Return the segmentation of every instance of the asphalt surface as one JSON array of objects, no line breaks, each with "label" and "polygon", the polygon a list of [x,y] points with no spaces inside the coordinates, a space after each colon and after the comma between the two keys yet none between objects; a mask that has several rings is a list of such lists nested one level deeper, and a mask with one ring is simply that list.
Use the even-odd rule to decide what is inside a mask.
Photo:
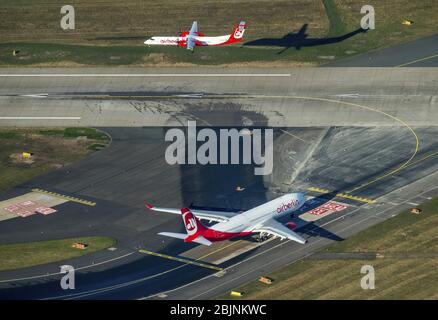
[{"label": "asphalt surface", "polygon": [[154,126],[184,126],[189,119],[198,121],[200,125],[213,126],[266,125],[281,127],[404,125],[387,114],[406,120],[413,126],[435,125],[438,114],[436,106],[437,101],[436,68],[310,68],[270,69],[266,74],[260,73],[260,69],[239,69],[237,73],[226,70],[218,74],[216,69],[94,69],[43,69],[39,70],[13,69],[3,69],[0,74],[0,126],[60,126],[131,127]]},{"label": "asphalt surface", "polygon": [[373,51],[334,62],[326,64],[325,66],[334,67],[434,67],[438,66],[438,34],[415,40],[402,44],[386,48]]},{"label": "asphalt surface", "polygon": [[[64,262],[77,268],[76,290],[66,291],[59,288],[59,263],[0,273],[0,299],[136,299],[140,298],[195,299],[211,298],[235,287],[369,227],[433,196],[438,195],[437,182],[437,104],[436,69],[319,69],[269,70],[270,76],[245,77],[215,75],[217,70],[199,70],[211,76],[193,75],[194,70],[185,70],[190,76],[152,77],[58,77],[0,77],[0,117],[55,114],[80,115],[81,121],[72,123],[67,120],[31,120],[38,125],[95,125],[112,135],[112,141],[109,147],[67,168],[60,169],[1,194],[0,200],[23,194],[36,187],[97,202],[95,208],[70,202],[58,206],[58,214],[1,221],[0,226],[0,243],[8,243],[99,234],[115,237],[118,241],[116,251],[105,251]],[[139,253],[139,248],[174,256],[195,257],[190,253],[201,249],[200,257],[212,254],[224,257],[235,249],[254,242],[251,238],[230,242],[209,250],[158,236],[159,231],[181,231],[183,227],[178,216],[145,211],[142,200],[169,207],[192,205],[245,210],[289,191],[307,191],[310,186],[376,200],[373,204],[323,194],[321,199],[341,201],[349,207],[343,212],[326,216],[298,229],[310,242],[304,246],[286,241],[272,240],[220,263],[221,271]],[[169,166],[163,157],[167,146],[163,137],[168,127],[184,124],[190,119],[207,126],[274,127],[274,170],[271,176],[254,176],[252,165],[191,165]],[[69,70],[4,70],[0,73],[69,73]],[[3,119],[1,125],[29,125],[28,121]],[[226,95],[221,97],[183,97],[174,95],[197,94]],[[181,70],[153,70],[154,73],[181,73]],[[48,97],[24,97],[19,95],[48,93]],[[121,70],[103,70],[103,73],[125,73]],[[133,73],[148,73],[152,70],[128,70]],[[399,58],[419,58],[415,49],[410,56]],[[273,73],[290,73],[292,76],[272,76]],[[256,70],[241,70],[238,72],[255,74]],[[320,193],[308,191],[308,195],[321,197]],[[249,99],[243,95],[265,95]],[[237,193],[236,186],[245,187]]]}]

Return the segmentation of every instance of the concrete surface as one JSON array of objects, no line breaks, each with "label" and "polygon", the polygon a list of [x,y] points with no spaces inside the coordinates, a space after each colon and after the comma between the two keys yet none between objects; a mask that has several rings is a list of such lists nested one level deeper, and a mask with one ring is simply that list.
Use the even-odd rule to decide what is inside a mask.
[{"label": "concrete surface", "polygon": [[[0,69],[0,126],[97,126],[108,132],[113,139],[109,147],[79,162],[28,182],[0,195],[0,201],[22,195],[36,187],[97,202],[95,207],[69,202],[55,206],[60,211],[53,215],[0,221],[0,243],[7,243],[99,234],[118,238],[117,248],[62,262],[77,267],[76,290],[67,293],[59,287],[59,263],[0,273],[0,297],[6,299],[60,298],[65,299],[135,299],[142,298],[193,299],[210,298],[319,250],[333,242],[350,236],[419,203],[438,195],[437,130],[437,68],[366,68],[256,69],[223,70],[203,68],[191,69],[23,69]],[[148,212],[143,207],[143,200],[169,207],[187,205],[240,209],[246,209],[276,197],[289,190],[305,191],[310,187],[346,192],[376,201],[369,203],[335,197],[331,194],[307,193],[324,201],[344,202],[349,208],[338,213],[323,216],[313,222],[299,225],[298,231],[310,241],[304,246],[286,241],[273,240],[257,245],[251,237],[228,242],[205,248],[158,236],[159,231],[181,231],[183,227],[178,216]],[[185,125],[189,118],[207,126],[276,126],[274,173],[269,177],[254,176],[252,165],[219,166],[183,165],[170,167],[164,160],[165,145],[163,136],[168,127]],[[210,269],[138,253],[140,248],[169,255],[215,262],[225,269],[218,273]],[[393,58],[390,51],[382,62],[386,67],[392,61],[402,64],[415,56]],[[432,63],[432,58],[411,65]],[[237,185],[246,188],[241,192],[235,192]],[[363,65],[359,56],[355,65]],[[46,117],[46,119],[30,119],[26,117]],[[52,117],[76,117],[58,119]]]}]

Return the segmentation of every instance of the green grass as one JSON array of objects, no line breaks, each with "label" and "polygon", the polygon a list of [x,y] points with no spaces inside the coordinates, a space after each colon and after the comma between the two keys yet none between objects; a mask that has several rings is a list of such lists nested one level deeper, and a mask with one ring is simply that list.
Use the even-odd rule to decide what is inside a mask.
[{"label": "green grass", "polygon": [[[128,65],[142,62],[141,58],[144,53],[144,47],[137,46],[103,46],[81,45],[58,44],[42,43],[4,43],[0,45],[0,65],[31,65],[43,63],[47,64],[56,63],[61,61],[80,64],[91,65]],[[19,56],[12,56],[11,52],[15,49],[20,51]]]},{"label": "green grass", "polygon": [[[71,238],[59,240],[33,242],[12,244],[0,245],[0,271],[23,268],[60,261],[77,257],[92,253],[113,246],[117,242],[113,238],[96,236],[94,237],[85,237]],[[76,249],[71,247],[75,242],[85,243],[89,245],[85,250]]]},{"label": "green grass", "polygon": [[333,0],[323,0],[324,8],[325,6],[327,16],[329,20],[329,29],[328,36],[335,37],[335,36],[339,36],[346,33],[347,31],[346,27],[342,20],[340,15],[339,14],[337,7]]},{"label": "green grass", "polygon": [[38,134],[45,136],[63,136],[64,134],[64,130],[60,129],[49,129],[47,130],[40,130],[39,129]]},{"label": "green grass", "polygon": [[[363,5],[373,5],[375,12],[375,29],[368,32],[360,37],[349,39],[348,43],[344,42],[343,45],[349,45],[349,50],[353,50],[358,53],[384,47],[388,47],[398,43],[403,43],[423,36],[435,34],[438,29],[438,21],[436,17],[438,14],[438,7],[435,0],[424,0],[417,3],[407,0],[375,1],[371,2],[367,0],[332,0],[335,4],[339,15],[347,30],[353,30],[359,27],[361,17],[360,10]],[[414,20],[414,25],[410,26],[406,26],[401,23],[404,19]]]},{"label": "green grass", "polygon": [[[308,37],[315,39],[338,36],[351,32],[359,28],[361,18],[360,7],[370,2],[365,0],[279,0],[233,1],[229,0],[215,1],[185,0],[176,3],[169,0],[158,2],[150,0],[141,1],[129,0],[122,2],[107,0],[75,1],[77,16],[76,31],[62,31],[59,26],[59,4],[55,1],[38,0],[13,2],[0,0],[0,53],[0,66],[94,66],[147,66],[226,65],[233,64],[245,66],[249,63],[266,66],[267,61],[277,65],[321,64],[330,59],[335,59],[391,45],[435,33],[438,27],[437,21],[438,9],[434,0],[425,0],[418,3],[407,0],[379,1],[372,3],[376,12],[376,29],[356,35],[339,43],[289,49],[281,54],[277,53],[283,48],[257,47],[243,47],[239,44],[225,47],[196,48],[195,54],[179,47],[145,47],[142,42],[148,37],[154,35],[176,35],[179,30],[187,30],[193,20],[197,18],[202,32],[212,36],[229,33],[232,24],[244,18],[249,25],[243,42],[264,38],[282,38],[285,34],[298,31],[304,24],[308,24]],[[416,21],[413,26],[408,27],[401,24],[402,19],[410,19]],[[12,49],[20,50],[19,56],[12,56]],[[161,14],[166,7],[166,15]]]},{"label": "green grass", "polygon": [[329,26],[320,0],[178,0],[126,0],[122,2],[115,0],[75,0],[76,22],[75,30],[65,31],[60,28],[60,9],[63,4],[55,0],[0,0],[0,42],[52,42],[102,44],[142,44],[146,37],[154,35],[177,35],[179,31],[189,30],[193,20],[197,20],[201,31],[210,36],[229,34],[234,25],[242,20],[247,21],[249,30],[246,39],[255,39],[261,36],[281,36],[298,28],[304,23],[309,23],[313,34],[323,35]]},{"label": "green grass", "polygon": [[94,151],[98,151],[106,147],[106,145],[102,144],[92,144],[88,146],[87,149],[90,150]]},{"label": "green grass", "polygon": [[[61,136],[67,138],[87,137],[87,139],[109,141],[109,136],[103,132],[93,128],[71,127],[72,128],[58,129],[38,130],[38,134],[45,136]],[[16,134],[13,132],[7,132],[4,134]]]},{"label": "green grass", "polygon": [[[220,65],[234,63],[247,63],[255,61],[277,61],[285,63],[291,62],[309,63],[314,62],[315,56],[319,53],[313,48],[305,48],[300,51],[288,50],[285,54],[279,55],[279,48],[265,48],[243,47],[238,45],[219,47],[197,47],[194,53],[179,47],[149,47],[143,46],[105,45],[100,46],[34,43],[0,43],[0,66],[11,66],[16,65],[27,66],[38,65],[57,66],[94,65],[107,66],[130,65],[140,65],[157,66],[177,64],[185,64]],[[14,48],[20,50],[20,55],[15,57],[10,54]]]},{"label": "green grass", "polygon": [[[415,215],[407,211],[363,231],[346,240],[337,243],[322,251],[334,253],[353,252],[369,252],[381,254],[385,257],[372,260],[321,260],[303,259],[267,275],[275,281],[271,286],[254,281],[234,290],[245,292],[244,299],[438,299],[438,273],[436,269],[438,262],[438,197],[420,206],[423,211],[420,215]],[[360,268],[368,263],[375,268],[375,280],[376,288],[372,290],[363,290],[360,286]],[[223,294],[219,299],[230,299],[229,294]]]},{"label": "green grass", "polygon": [[97,140],[101,140],[105,141],[109,140],[109,139],[108,135],[102,132],[95,129],[87,128],[77,128],[73,127],[71,128],[66,128],[64,131],[64,137],[69,138],[74,138],[83,136],[87,137],[87,139]]},{"label": "green grass", "polygon": [[17,132],[13,131],[0,131],[0,139],[14,139],[18,137],[20,135]]},{"label": "green grass", "polygon": [[[20,184],[33,178],[82,159],[92,152],[99,150],[109,143],[109,137],[102,132],[95,129],[85,128],[79,128],[37,129],[12,129],[0,128],[0,170],[1,174],[0,185],[0,192]],[[19,155],[25,151],[33,153],[33,163],[26,163],[10,157],[15,155]],[[77,139],[80,136],[86,136],[87,140]]]}]

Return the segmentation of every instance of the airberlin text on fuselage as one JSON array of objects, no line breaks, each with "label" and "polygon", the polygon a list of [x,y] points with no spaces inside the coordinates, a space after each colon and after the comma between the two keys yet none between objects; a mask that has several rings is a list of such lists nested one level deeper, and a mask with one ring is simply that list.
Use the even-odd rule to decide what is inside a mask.
[{"label": "airberlin text on fuselage", "polygon": [[299,201],[296,199],[294,199],[289,202],[285,204],[284,203],[280,205],[277,209],[277,213],[282,213],[288,210],[289,210],[295,206],[298,205]]},{"label": "airberlin text on fuselage", "polygon": [[163,39],[159,41],[161,42],[159,43],[166,44],[178,44],[178,40],[167,39]]},{"label": "airberlin text on fuselage", "polygon": [[[273,129],[264,129],[264,140],[261,129],[243,129],[239,131],[236,129],[219,129],[219,138],[216,132],[210,128],[206,128],[202,129],[197,132],[196,125],[196,121],[188,121],[187,138],[187,142],[185,133],[182,129],[174,128],[167,131],[165,135],[165,141],[173,141],[166,149],[165,156],[166,162],[171,165],[178,164],[186,164],[187,157],[187,164],[199,164],[203,165],[210,164],[239,164],[242,157],[242,164],[255,164],[254,175],[268,175],[272,173],[273,163]],[[198,149],[198,142],[203,142]],[[242,155],[239,154],[242,149]],[[187,155],[186,152],[186,144],[187,146]]]}]

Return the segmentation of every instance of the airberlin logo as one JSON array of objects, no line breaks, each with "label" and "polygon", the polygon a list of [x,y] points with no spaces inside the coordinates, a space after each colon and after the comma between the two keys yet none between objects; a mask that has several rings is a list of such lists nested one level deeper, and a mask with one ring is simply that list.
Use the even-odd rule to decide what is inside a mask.
[{"label": "airberlin logo", "polygon": [[165,141],[173,142],[167,148],[165,154],[166,162],[171,165],[178,164],[218,164],[222,165],[237,164],[250,164],[254,165],[254,175],[268,175],[272,173],[273,163],[273,129],[254,129],[250,130],[246,128],[240,130],[234,129],[222,129],[214,130],[210,128],[205,128],[197,131],[196,125],[196,121],[188,121],[187,134],[187,140],[185,130],[174,128],[167,131],[165,135]]},{"label": "airberlin logo", "polygon": [[235,39],[239,39],[242,38],[245,28],[245,25],[241,23],[235,31],[234,33],[234,37]]},{"label": "airberlin logo", "polygon": [[234,34],[234,38],[238,39],[242,38],[243,34],[243,31],[237,30],[236,30]]},{"label": "airberlin logo", "polygon": [[293,207],[297,205],[298,205],[299,201],[296,199],[295,199],[285,204],[284,203],[280,205],[277,209],[277,213],[282,213],[286,211],[291,209]]},{"label": "airberlin logo", "polygon": [[186,212],[183,216],[186,228],[187,231],[189,235],[193,235],[194,234],[197,232],[197,227],[195,219],[190,213],[191,212]]}]

